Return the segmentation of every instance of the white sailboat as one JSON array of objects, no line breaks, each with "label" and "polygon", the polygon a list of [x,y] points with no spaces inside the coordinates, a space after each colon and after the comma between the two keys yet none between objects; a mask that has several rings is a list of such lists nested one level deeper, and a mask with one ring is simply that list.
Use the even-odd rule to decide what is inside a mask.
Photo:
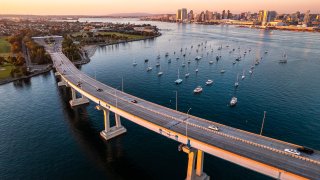
[{"label": "white sailboat", "polygon": [[159,63],[159,69],[158,76],[162,76],[163,74],[162,70],[161,72],[161,67]]},{"label": "white sailboat", "polygon": [[198,87],[194,89],[194,93],[201,93],[203,90],[204,89],[200,86],[196,86]]},{"label": "white sailboat", "polygon": [[243,73],[241,77],[243,81],[245,78],[245,70],[243,70]]},{"label": "white sailboat", "polygon": [[135,66],[137,65],[137,62],[135,61],[134,60],[132,65]]},{"label": "white sailboat", "polygon": [[188,78],[190,75],[189,70],[189,66],[187,66],[187,73],[185,74],[185,78]]},{"label": "white sailboat", "polygon": [[213,84],[213,80],[209,79],[206,81],[206,84],[207,86]]},{"label": "white sailboat", "polygon": [[175,82],[177,85],[183,83],[181,82],[184,80],[180,79],[179,74],[180,76],[179,72],[179,68],[178,70],[178,78]]},{"label": "white sailboat", "polygon": [[149,63],[148,62],[147,72],[151,71],[152,69],[152,65],[151,67]]},{"label": "white sailboat", "polygon": [[237,103],[237,98],[236,97],[232,97],[232,98],[230,102],[230,106],[232,107],[236,105]]},{"label": "white sailboat", "polygon": [[238,78],[239,74],[237,74],[237,78],[235,84],[234,85],[236,89],[239,85],[239,81]]},{"label": "white sailboat", "polygon": [[279,63],[287,63],[287,56],[285,52],[284,53],[281,60],[280,59]]}]

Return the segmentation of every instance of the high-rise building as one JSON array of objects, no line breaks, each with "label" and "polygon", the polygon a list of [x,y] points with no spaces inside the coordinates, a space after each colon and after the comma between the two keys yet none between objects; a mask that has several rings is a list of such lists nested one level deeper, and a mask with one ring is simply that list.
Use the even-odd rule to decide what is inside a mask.
[{"label": "high-rise building", "polygon": [[231,19],[232,13],[231,15],[230,10],[228,10],[227,13],[227,17],[225,18],[230,19]]},{"label": "high-rise building", "polygon": [[274,21],[277,15],[277,12],[275,11],[268,11],[268,13],[267,22],[271,22]]},{"label": "high-rise building", "polygon": [[226,17],[225,10],[222,11],[221,19],[225,19]]},{"label": "high-rise building", "polygon": [[179,9],[177,10],[176,19],[177,21],[181,21],[181,11],[183,10]]},{"label": "high-rise building", "polygon": [[194,20],[194,14],[193,10],[190,10],[189,14],[188,15],[188,21],[190,21]]},{"label": "high-rise building", "polygon": [[261,23],[262,26],[266,26],[268,22],[274,21],[277,15],[276,11],[270,11],[264,10],[260,10],[259,13],[258,22]]},{"label": "high-rise building", "polygon": [[305,13],[304,18],[304,25],[307,26],[308,26],[308,25],[310,22],[310,10],[309,10]]},{"label": "high-rise building", "polygon": [[182,8],[181,11],[181,21],[185,22],[186,20],[187,22],[188,16],[187,9],[186,8]]},{"label": "high-rise building", "polygon": [[207,10],[205,14],[205,20],[208,21],[212,20],[213,18],[213,12]]},{"label": "high-rise building", "polygon": [[260,10],[258,16],[258,22],[261,24],[263,20],[264,10]]}]

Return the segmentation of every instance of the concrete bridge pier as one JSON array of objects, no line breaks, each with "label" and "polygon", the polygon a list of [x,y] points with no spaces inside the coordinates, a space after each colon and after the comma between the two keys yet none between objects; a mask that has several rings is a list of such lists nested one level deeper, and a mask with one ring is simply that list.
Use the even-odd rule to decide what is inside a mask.
[{"label": "concrete bridge pier", "polygon": [[121,115],[115,114],[115,119],[116,125],[112,127],[110,127],[110,111],[98,105],[97,107],[96,105],[96,109],[101,110],[103,110],[104,114],[104,122],[105,128],[104,130],[100,132],[101,137],[102,137],[106,140],[108,140],[120,135],[126,132],[128,130],[121,125],[121,121],[120,116]]},{"label": "concrete bridge pier", "polygon": [[66,82],[65,82],[63,78],[61,78],[61,74],[59,72],[55,72],[54,74],[57,79],[57,80],[61,80],[58,82],[58,87],[63,87],[63,86],[67,87],[68,86]]},{"label": "concrete bridge pier", "polygon": [[89,101],[85,96],[84,98],[83,94],[81,98],[77,98],[76,93],[76,91],[72,88],[71,87],[72,98],[69,102],[71,106],[72,107],[73,107],[89,103]]},{"label": "concrete bridge pier", "polygon": [[204,152],[200,150],[195,149],[187,146],[183,146],[182,148],[183,152],[187,153],[188,155],[188,160],[187,175],[186,180],[210,180],[210,176],[203,172],[203,166],[204,156]]},{"label": "concrete bridge pier", "polygon": [[58,87],[64,87],[62,86],[68,87],[67,81],[66,83],[62,78],[60,82],[58,82]]}]

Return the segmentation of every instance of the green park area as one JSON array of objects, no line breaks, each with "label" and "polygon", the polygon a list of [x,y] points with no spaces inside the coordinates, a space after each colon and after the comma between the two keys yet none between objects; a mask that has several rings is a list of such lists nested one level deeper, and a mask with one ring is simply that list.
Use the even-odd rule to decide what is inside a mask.
[{"label": "green park area", "polygon": [[113,36],[124,37],[128,39],[128,40],[132,40],[141,39],[145,37],[146,36],[141,35],[137,35],[129,34],[114,32],[100,32],[98,33],[104,36],[108,35],[112,36],[113,34]]},{"label": "green park area", "polygon": [[8,57],[10,55],[11,51],[11,47],[10,43],[5,39],[8,37],[0,37],[0,56],[4,57]]},{"label": "green park area", "polygon": [[10,74],[11,70],[16,66],[14,66],[10,64],[6,64],[1,66],[0,67],[0,80],[3,79],[5,79],[11,76]]},{"label": "green park area", "polygon": [[[0,57],[2,57],[7,58],[11,53],[11,47],[10,43],[5,39],[8,37],[0,37]],[[4,79],[10,76],[10,74],[11,70],[15,67],[13,65],[6,63],[2,64],[2,66],[0,62],[0,80],[3,79]]]},{"label": "green park area", "polygon": [[[130,34],[115,32],[97,32],[99,33],[95,33],[94,36],[97,37],[101,36],[107,39],[116,40],[137,40],[145,38],[147,36],[141,35]],[[72,34],[73,37],[80,37],[78,36],[87,37],[92,37],[93,33],[88,32],[86,33],[77,32]],[[79,38],[78,40],[80,40]]]}]

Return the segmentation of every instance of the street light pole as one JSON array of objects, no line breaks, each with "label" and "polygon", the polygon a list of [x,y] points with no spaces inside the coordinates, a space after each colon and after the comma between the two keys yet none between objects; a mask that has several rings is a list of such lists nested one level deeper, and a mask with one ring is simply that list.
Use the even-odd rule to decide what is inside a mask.
[{"label": "street light pole", "polygon": [[266,115],[266,111],[264,111],[264,115],[261,128],[260,133],[261,136],[263,131],[264,125],[264,123]]},{"label": "street light pole", "polygon": [[116,93],[119,87],[117,87],[116,89],[115,87],[115,92],[116,104],[116,109],[117,107],[117,102],[118,104],[117,98],[117,94]]},{"label": "street light pole", "polygon": [[189,108],[189,110],[187,112],[186,127],[186,134],[187,142],[187,146],[190,147],[190,140],[188,138],[188,128],[187,130],[188,126],[189,112],[192,108]]}]

